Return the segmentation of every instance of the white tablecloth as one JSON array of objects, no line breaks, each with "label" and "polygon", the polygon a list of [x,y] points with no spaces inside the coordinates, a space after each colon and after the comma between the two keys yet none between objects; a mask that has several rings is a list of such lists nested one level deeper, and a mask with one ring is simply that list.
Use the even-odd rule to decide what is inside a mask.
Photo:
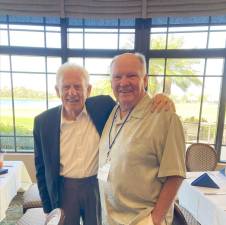
[{"label": "white tablecloth", "polygon": [[184,180],[178,194],[179,199],[179,203],[190,212],[201,225],[226,225],[226,177],[217,171],[207,172],[213,180],[220,186],[220,189],[209,188],[193,186],[190,185],[192,181],[202,174],[204,172],[193,172],[187,173],[187,179]]},{"label": "white tablecloth", "polygon": [[5,218],[5,213],[11,201],[16,195],[18,191],[25,191],[30,186],[32,182],[24,164],[22,161],[4,161],[4,168],[8,168],[8,173],[6,174],[0,175],[0,221]]}]

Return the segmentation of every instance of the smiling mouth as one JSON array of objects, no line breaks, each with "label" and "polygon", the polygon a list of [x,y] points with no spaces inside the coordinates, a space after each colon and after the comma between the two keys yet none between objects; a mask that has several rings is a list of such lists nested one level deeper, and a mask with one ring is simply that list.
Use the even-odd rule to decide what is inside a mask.
[{"label": "smiling mouth", "polygon": [[70,104],[76,104],[80,101],[77,99],[66,99],[66,102]]}]

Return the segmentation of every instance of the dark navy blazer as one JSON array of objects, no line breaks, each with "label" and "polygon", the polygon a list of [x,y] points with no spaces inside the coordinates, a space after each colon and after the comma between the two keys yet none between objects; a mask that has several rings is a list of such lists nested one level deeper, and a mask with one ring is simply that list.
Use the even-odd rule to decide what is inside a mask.
[{"label": "dark navy blazer", "polygon": [[[60,207],[60,175],[60,138],[61,110],[61,106],[59,106],[48,110],[37,116],[34,121],[34,127],[33,131],[34,139],[35,164],[36,170],[36,176],[39,190],[43,205],[44,212],[47,213],[56,208]],[[86,108],[88,113],[100,136],[107,120],[112,110],[115,105],[115,103],[111,97],[102,95],[102,96],[91,97],[86,100]]]}]

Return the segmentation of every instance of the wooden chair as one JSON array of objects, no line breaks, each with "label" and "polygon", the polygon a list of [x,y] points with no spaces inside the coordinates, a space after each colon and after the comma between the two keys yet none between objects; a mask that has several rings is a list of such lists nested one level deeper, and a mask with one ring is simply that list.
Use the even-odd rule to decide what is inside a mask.
[{"label": "wooden chair", "polygon": [[211,171],[215,170],[217,163],[217,156],[216,152],[213,147],[207,144],[199,143],[194,143],[189,146],[186,152],[186,165],[187,171]]}]

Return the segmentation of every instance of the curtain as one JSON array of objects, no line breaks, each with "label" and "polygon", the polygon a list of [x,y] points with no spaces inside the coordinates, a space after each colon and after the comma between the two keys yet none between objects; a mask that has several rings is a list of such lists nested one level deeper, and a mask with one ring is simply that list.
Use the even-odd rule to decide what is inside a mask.
[{"label": "curtain", "polygon": [[0,0],[0,15],[12,15],[35,16],[50,16],[65,17],[88,18],[145,18],[167,16],[197,16],[226,14],[226,0],[113,0],[115,1],[109,0]]}]

